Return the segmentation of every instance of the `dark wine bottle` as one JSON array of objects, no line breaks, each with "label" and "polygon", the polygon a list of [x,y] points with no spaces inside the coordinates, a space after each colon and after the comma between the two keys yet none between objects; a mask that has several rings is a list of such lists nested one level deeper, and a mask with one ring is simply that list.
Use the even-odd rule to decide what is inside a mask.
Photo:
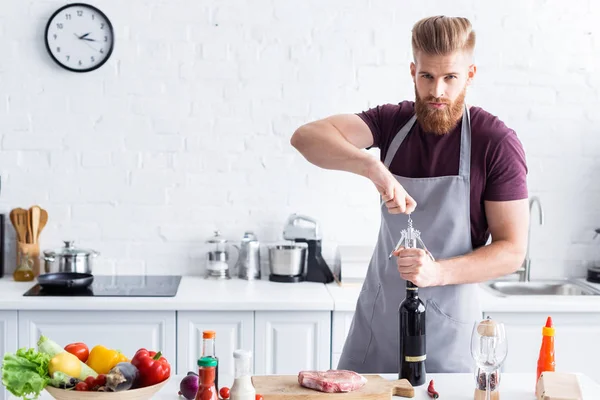
[{"label": "dark wine bottle", "polygon": [[406,283],[406,297],[400,305],[399,310],[399,379],[406,379],[410,382],[412,386],[419,386],[424,384],[426,380],[426,371],[425,367],[426,353],[426,310],[424,304],[418,295],[418,287],[408,281]]}]

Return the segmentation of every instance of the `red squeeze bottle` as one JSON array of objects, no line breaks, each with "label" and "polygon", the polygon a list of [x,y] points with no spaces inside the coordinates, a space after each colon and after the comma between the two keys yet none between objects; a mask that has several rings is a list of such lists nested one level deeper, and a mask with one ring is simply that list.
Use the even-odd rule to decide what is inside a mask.
[{"label": "red squeeze bottle", "polygon": [[542,332],[543,336],[537,366],[537,371],[536,386],[542,372],[547,371],[555,371],[555,358],[554,341],[555,329],[553,326],[551,317],[549,316],[547,319],[545,327],[543,327]]}]

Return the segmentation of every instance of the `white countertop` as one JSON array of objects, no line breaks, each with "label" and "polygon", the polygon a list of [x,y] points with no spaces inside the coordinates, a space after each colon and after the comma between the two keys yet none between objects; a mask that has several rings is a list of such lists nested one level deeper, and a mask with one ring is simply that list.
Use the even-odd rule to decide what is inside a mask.
[{"label": "white countertop", "polygon": [[[534,295],[500,297],[495,295],[482,287],[480,294],[480,298],[483,312],[572,312],[600,312],[600,295],[596,296],[562,296],[558,295],[546,296],[532,296]],[[333,299],[334,305],[336,311],[354,311],[358,297],[362,287],[361,284],[352,282],[346,286],[341,287],[336,284],[327,284],[327,288]],[[600,289],[600,284],[593,284],[589,283],[583,279],[576,279],[582,283]]]},{"label": "white countertop", "polygon": [[[415,400],[429,400],[426,390],[429,382],[433,378],[436,390],[440,395],[440,400],[473,400],[474,388],[474,378],[472,374],[465,373],[461,374],[428,374],[425,385],[415,388]],[[535,398],[534,392],[535,384],[535,374],[524,373],[522,374],[506,373],[502,375],[500,386],[500,398],[514,400],[530,400]],[[153,399],[164,400],[180,400],[184,398],[178,396],[179,384],[184,375],[170,377],[170,381],[163,388]],[[585,375],[578,375],[579,380],[583,395],[583,400],[599,399],[600,386]],[[52,398],[45,390],[39,398],[41,400],[51,400]],[[392,375],[382,375],[388,379],[393,380],[398,377]],[[15,396],[9,396],[9,400],[15,400]],[[401,399],[401,397],[394,396],[395,399]]]},{"label": "white countertop", "polygon": [[277,283],[266,280],[256,281],[248,281],[237,279],[222,281],[207,280],[200,277],[183,276],[176,297],[70,297],[22,296],[26,291],[37,283],[35,282],[17,282],[6,278],[0,279],[0,310],[179,310],[212,310],[216,311],[227,310],[280,310],[284,311],[301,310],[325,310],[329,311],[333,309],[333,301],[324,284],[310,282],[294,283]]},{"label": "white countertop", "polygon": [[[0,310],[159,310],[238,311],[266,310],[279,311],[354,311],[362,283],[357,280],[344,283],[341,287],[334,283],[326,285],[312,282],[292,283],[277,283],[266,280],[254,281],[246,281],[235,278],[227,281],[219,281],[207,280],[200,277],[183,276],[176,297],[59,297],[25,296],[22,295],[37,282],[16,282],[10,278],[0,278]],[[487,312],[600,312],[600,296],[521,296],[499,297],[482,288],[481,293],[482,311]],[[583,283],[594,286],[600,289],[600,285],[589,284],[583,279],[579,279]]]}]

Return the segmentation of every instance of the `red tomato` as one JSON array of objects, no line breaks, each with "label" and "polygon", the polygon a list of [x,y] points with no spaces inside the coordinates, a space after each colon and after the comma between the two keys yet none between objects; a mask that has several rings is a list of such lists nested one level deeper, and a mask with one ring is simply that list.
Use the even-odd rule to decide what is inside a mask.
[{"label": "red tomato", "polygon": [[95,380],[94,385],[95,386],[102,386],[106,385],[106,375],[102,374],[99,374]]},{"label": "red tomato", "polygon": [[89,389],[88,385],[84,382],[80,382],[76,384],[75,389],[77,391],[89,391]]},{"label": "red tomato", "polygon": [[256,400],[264,400],[263,396],[259,394],[256,394],[255,399]]},{"label": "red tomato", "polygon": [[230,395],[230,389],[227,387],[222,387],[219,392],[220,395],[222,399],[229,399]]},{"label": "red tomato", "polygon": [[85,383],[88,387],[90,389],[94,388],[95,384],[95,378],[92,376],[88,376],[84,381]]},{"label": "red tomato", "polygon": [[86,344],[81,342],[77,342],[77,343],[68,344],[64,349],[68,352],[76,356],[81,362],[85,363],[87,360],[89,356],[89,350]]}]

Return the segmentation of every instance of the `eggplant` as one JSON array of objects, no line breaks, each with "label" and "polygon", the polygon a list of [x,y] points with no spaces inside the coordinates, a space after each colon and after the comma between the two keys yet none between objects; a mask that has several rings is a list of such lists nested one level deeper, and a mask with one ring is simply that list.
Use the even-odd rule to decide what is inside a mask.
[{"label": "eggplant", "polygon": [[75,387],[77,383],[82,382],[78,379],[70,376],[60,371],[56,371],[53,375],[52,379],[50,379],[49,384],[51,386],[62,389],[70,389]]},{"label": "eggplant", "polygon": [[139,369],[129,362],[121,362],[111,369],[107,375],[106,373],[106,388],[114,392],[129,390],[136,384],[139,377]]}]

